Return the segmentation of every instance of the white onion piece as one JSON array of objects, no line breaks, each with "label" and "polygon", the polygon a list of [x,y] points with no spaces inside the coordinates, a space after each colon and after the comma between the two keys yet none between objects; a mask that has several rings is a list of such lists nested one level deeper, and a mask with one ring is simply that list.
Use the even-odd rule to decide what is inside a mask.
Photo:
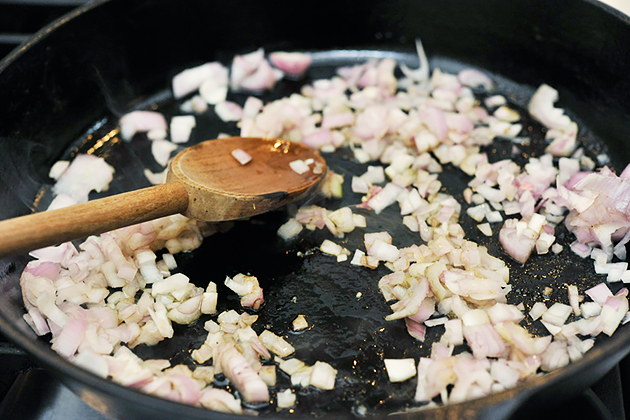
[{"label": "white onion piece", "polygon": [[305,329],[309,327],[308,323],[303,315],[297,315],[299,316],[295,318],[292,323],[293,329],[295,331],[300,331]]},{"label": "white onion piece", "polygon": [[264,346],[272,352],[281,357],[286,357],[294,353],[295,351],[294,347],[290,345],[287,341],[268,330],[264,330],[259,337]]},{"label": "white onion piece", "polygon": [[303,227],[301,223],[295,219],[291,218],[278,229],[278,235],[285,240],[288,240],[298,236],[301,231],[302,231]]},{"label": "white onion piece", "polygon": [[507,102],[504,96],[500,95],[494,95],[485,99],[484,102],[485,105],[490,108],[499,106],[504,105],[507,103]]},{"label": "white onion piece", "polygon": [[188,142],[192,130],[196,125],[196,120],[194,116],[190,115],[184,116],[176,116],[172,117],[170,127],[171,137],[171,141],[175,143],[183,143]]},{"label": "white onion piece", "polygon": [[378,260],[393,262],[397,260],[400,254],[400,252],[398,248],[379,239],[375,239],[371,244],[367,252],[367,254],[374,257],[380,259]]},{"label": "white onion piece", "polygon": [[626,296],[628,292],[624,288],[625,293],[614,296],[608,297],[604,303],[601,310],[600,316],[604,325],[603,332],[608,335],[612,335],[617,328],[624,317],[628,312],[629,307],[628,300]]},{"label": "white onion piece", "polygon": [[[195,95],[190,99],[185,102],[180,106],[180,110],[185,113],[189,113],[202,114],[208,110],[208,102],[200,95]],[[166,131],[161,132],[153,131],[148,133],[149,139],[153,140],[157,138],[166,138]]]},{"label": "white onion piece", "polygon": [[58,180],[59,178],[68,167],[70,163],[70,161],[61,160],[54,163],[49,172],[49,177]]},{"label": "white onion piece", "polygon": [[279,408],[290,408],[296,405],[296,396],[291,389],[285,389],[287,390],[277,392],[277,404]]},{"label": "white onion piece", "polygon": [[242,165],[249,163],[252,159],[251,155],[241,149],[234,149],[231,153],[234,158]]},{"label": "white onion piece", "polygon": [[368,193],[370,188],[368,184],[363,178],[355,176],[353,176],[352,181],[351,187],[353,192],[358,193],[366,194]]},{"label": "white onion piece", "polygon": [[232,278],[226,277],[224,284],[241,297],[241,305],[244,307],[250,307],[256,310],[264,303],[263,290],[259,285],[258,279],[253,276],[247,276],[243,274],[237,274]]},{"label": "white onion piece", "polygon": [[234,121],[239,121],[243,116],[243,109],[237,104],[233,102],[229,101],[223,101],[216,104],[214,110],[221,120],[225,122]]},{"label": "white onion piece", "polygon": [[145,168],[143,172],[145,176],[149,181],[151,184],[156,185],[164,184],[166,181],[167,176],[168,168],[165,168],[162,172],[158,173],[154,173],[149,170]]},{"label": "white onion piece", "polygon": [[536,302],[532,307],[532,308],[529,313],[530,316],[534,321],[540,318],[547,310],[547,309],[546,305],[542,302]]},{"label": "white onion piece", "polygon": [[549,308],[548,308],[546,312],[542,314],[542,320],[547,323],[557,326],[563,326],[572,311],[571,306],[556,302]]},{"label": "white onion piece", "polygon": [[72,361],[75,364],[103,378],[107,378],[109,374],[109,366],[106,359],[102,355],[89,351],[83,351],[76,356]]},{"label": "white onion piece", "polygon": [[120,131],[122,138],[126,141],[130,141],[137,132],[146,132],[157,129],[166,130],[167,128],[167,124],[164,117],[161,113],[150,111],[134,111],[122,116],[119,122],[120,126]]},{"label": "white onion piece", "polygon": [[235,90],[258,91],[266,90],[272,88],[277,80],[282,77],[282,72],[279,73],[275,71],[264,57],[264,50],[261,48],[249,54],[235,56],[232,63],[230,75],[230,87]]},{"label": "white onion piece", "polygon": [[77,202],[84,202],[88,200],[88,194],[93,190],[99,192],[107,190],[113,178],[114,169],[106,163],[104,159],[93,155],[81,154],[76,156],[72,162],[59,178],[53,187],[53,192],[58,195],[64,194],[72,198]]},{"label": "white onion piece", "polygon": [[608,298],[613,296],[613,294],[605,283],[601,283],[585,291],[586,294],[597,303],[604,304]]},{"label": "white onion piece", "polygon": [[233,346],[225,344],[218,348],[219,358],[218,363],[225,374],[230,380],[239,390],[244,400],[251,403],[260,402],[264,402],[269,400],[269,393],[267,385],[260,378],[257,373],[253,371],[247,361]]},{"label": "white onion piece", "polygon": [[152,295],[155,296],[159,294],[167,294],[177,290],[181,289],[186,286],[189,282],[189,278],[181,273],[177,273],[159,282],[153,284],[151,291]]},{"label": "white onion piece", "polygon": [[38,336],[42,336],[49,333],[50,329],[45,319],[37,308],[33,307],[34,308],[29,309],[28,313],[23,316],[25,320]]},{"label": "white onion piece", "polygon": [[417,374],[415,360],[411,358],[405,359],[384,359],[385,366],[390,382],[403,382],[415,376]]},{"label": "white onion piece", "polygon": [[260,99],[253,96],[249,96],[246,100],[243,107],[243,118],[254,118],[263,107],[264,103]]},{"label": "white onion piece", "polygon": [[[41,262],[47,261],[57,263],[67,262],[70,257],[77,255],[77,250],[71,242],[67,242],[56,246],[52,246],[32,251],[28,254],[40,260],[37,262],[30,262],[25,271],[33,273],[37,275],[46,277],[52,280],[56,278],[59,273],[59,265],[50,265]],[[33,268],[38,267],[36,271]]]},{"label": "white onion piece", "polygon": [[275,52],[270,54],[269,55],[269,59],[275,67],[287,74],[295,77],[299,77],[303,75],[311,64],[312,59],[310,55],[302,53],[292,52]]},{"label": "white onion piece", "polygon": [[171,142],[166,140],[153,140],[151,146],[151,150],[152,154],[155,159],[161,166],[166,167],[168,164],[172,152],[177,149],[178,146]]},{"label": "white onion piece", "polygon": [[507,219],[504,224],[499,233],[499,241],[507,253],[517,261],[522,263],[526,262],[535,246],[535,241],[538,235],[533,231],[528,228],[521,233],[517,227],[518,223],[515,219]]},{"label": "white onion piece", "polygon": [[307,164],[303,161],[298,159],[298,160],[291,161],[289,164],[290,168],[295,172],[299,174],[307,173],[310,169],[309,165]]},{"label": "white onion piece", "polygon": [[367,201],[366,205],[373,210],[378,214],[387,207],[397,201],[399,195],[404,189],[392,183],[388,183],[388,184],[369,200]]},{"label": "white onion piece", "polygon": [[55,338],[51,348],[61,355],[67,358],[74,355],[84,337],[87,325],[87,321],[74,318],[70,318],[64,326],[60,334]]},{"label": "white onion piece", "polygon": [[227,85],[228,81],[228,70],[221,64],[217,62],[213,62],[211,63],[207,63],[200,66],[184,70],[173,77],[172,84],[173,91],[175,99],[183,97],[190,93],[191,93],[200,88],[203,83],[208,80],[212,80],[216,85]]},{"label": "white onion piece", "polygon": [[597,302],[585,302],[581,304],[580,305],[580,311],[582,316],[586,319],[594,317],[600,314],[601,312],[601,304]]},{"label": "white onion piece", "polygon": [[310,377],[310,384],[319,389],[324,390],[330,390],[334,389],[337,371],[337,370],[327,363],[319,361],[314,364]]},{"label": "white onion piece", "polygon": [[555,108],[554,105],[558,98],[558,92],[554,89],[546,84],[542,84],[533,95],[529,103],[528,108],[529,113],[546,127],[560,130],[568,128],[571,123],[569,117],[564,114],[563,109]]},{"label": "white onion piece", "polygon": [[51,202],[47,209],[48,210],[53,210],[71,206],[71,205],[78,204],[76,200],[66,194],[62,194],[55,195],[55,198]]},{"label": "white onion piece", "polygon": [[210,79],[202,83],[199,89],[199,94],[203,101],[207,104],[216,105],[225,101],[227,97],[228,93],[228,87],[227,83],[220,80]]},{"label": "white onion piece", "polygon": [[477,325],[463,326],[463,333],[466,340],[476,358],[481,359],[487,357],[498,357],[502,355],[506,348],[505,343],[496,331],[491,324],[481,324]]}]

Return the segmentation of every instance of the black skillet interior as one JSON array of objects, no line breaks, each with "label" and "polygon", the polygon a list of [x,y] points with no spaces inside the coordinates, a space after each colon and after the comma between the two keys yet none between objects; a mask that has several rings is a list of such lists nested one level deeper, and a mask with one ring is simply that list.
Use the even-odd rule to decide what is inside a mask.
[{"label": "black skillet interior", "polygon": [[[560,91],[560,103],[581,126],[580,140],[592,156],[608,149],[618,170],[630,159],[623,145],[630,128],[622,122],[630,107],[623,65],[629,63],[630,40],[627,20],[589,2],[577,2],[569,7],[563,2],[516,1],[509,6],[497,1],[399,2],[395,7],[379,2],[336,4],[311,3],[308,19],[287,4],[274,6],[243,2],[225,4],[111,1],[87,7],[83,15],[55,29],[0,66],[1,109],[5,110],[0,130],[5,168],[2,179],[3,217],[25,213],[35,200],[41,208],[48,201],[46,170],[54,161],[91,148],[115,127],[116,117],[133,108],[145,108],[156,103],[167,115],[176,112],[166,89],[172,75],[187,67],[216,59],[228,65],[234,53],[243,53],[264,45],[267,51],[293,49],[319,52],[307,78],[331,77],[334,66],[361,62],[371,56],[391,56],[416,66],[412,40],[421,37],[433,65],[452,72],[470,64],[492,71],[501,91],[516,105],[523,108],[536,85],[546,81]],[[374,286],[385,270],[358,269],[311,251],[327,234],[320,231],[285,245],[274,234],[287,215],[276,213],[239,223],[230,231],[210,237],[198,251],[180,257],[181,269],[201,285],[241,272],[250,272],[261,279],[267,302],[260,314],[260,326],[273,325],[274,332],[288,332],[291,320],[299,313],[305,314],[314,327],[298,336],[288,335],[297,348],[297,356],[308,363],[323,359],[341,370],[337,390],[328,393],[300,390],[300,413],[347,415],[361,405],[380,414],[407,408],[414,392],[412,383],[389,385],[381,358],[428,355],[431,342],[440,337],[440,327],[431,329],[426,343],[420,345],[409,337],[400,323],[386,323],[382,318],[390,311]],[[22,312],[16,279],[27,258],[2,262],[2,330],[56,369],[83,397],[115,416],[128,417],[135,413],[169,415],[177,410],[194,419],[207,413],[133,393],[96,379],[58,361],[43,341],[32,341],[33,335],[19,319]],[[484,416],[482,407],[494,409],[485,414],[504,414],[538,389],[567,395],[592,383],[628,351],[626,327],[613,339],[603,340],[582,363],[513,390],[476,402],[425,412],[428,419],[451,415]],[[534,257],[524,268],[510,262],[515,289],[509,299],[529,306],[541,297],[541,285],[553,286],[552,299],[566,300],[564,283],[577,283],[585,288],[602,280],[591,274],[591,265],[566,251],[559,256]],[[112,141],[97,150],[117,169],[111,192],[146,186],[141,168],[158,169],[148,154],[149,142],[140,136],[130,144]],[[179,328],[178,338],[151,348],[137,349],[144,357],[168,357],[179,362],[187,362],[187,349],[203,340],[200,325]],[[392,228],[397,246],[420,242],[415,235],[393,224],[394,209],[368,219],[368,232]],[[201,141],[226,131],[237,135],[236,127],[219,124],[212,113],[200,118],[192,141]],[[332,168],[349,174],[362,171],[342,152],[328,158]],[[540,126],[529,121],[533,142],[525,154],[540,154],[543,136]],[[460,195],[467,178],[454,172],[443,180],[451,193]],[[271,99],[297,90],[306,81],[282,83],[264,99]],[[487,243],[465,215],[460,219],[471,239]],[[327,206],[356,205],[357,197],[347,187],[343,201],[327,201]],[[362,245],[362,231],[348,235],[345,246],[352,250]],[[500,145],[489,151],[496,159],[510,156],[511,147]],[[237,301],[221,288],[225,307],[237,307]],[[505,256],[498,246],[487,242],[492,254]],[[268,408],[264,415],[283,416]],[[288,378],[281,378],[280,387],[288,385]],[[245,97],[237,94],[232,99],[242,102]],[[135,406],[128,405],[129,398],[138,400]]]}]

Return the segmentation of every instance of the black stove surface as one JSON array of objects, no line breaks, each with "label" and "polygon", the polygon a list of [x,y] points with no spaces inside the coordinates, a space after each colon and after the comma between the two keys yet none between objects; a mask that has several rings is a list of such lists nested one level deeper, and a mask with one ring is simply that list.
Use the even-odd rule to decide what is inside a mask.
[{"label": "black stove surface", "polygon": [[[0,336],[0,419],[39,420],[108,420],[108,417],[94,410],[46,371],[39,367],[28,354],[20,350]],[[565,400],[554,407],[541,408],[525,405],[510,417],[510,420],[529,420],[534,416],[539,420],[578,419],[601,420],[625,420],[624,400],[630,401],[630,357],[628,357],[590,388],[569,400]],[[77,6],[83,4],[87,0],[0,0],[0,59],[29,38],[31,34],[48,23],[69,12]]]}]

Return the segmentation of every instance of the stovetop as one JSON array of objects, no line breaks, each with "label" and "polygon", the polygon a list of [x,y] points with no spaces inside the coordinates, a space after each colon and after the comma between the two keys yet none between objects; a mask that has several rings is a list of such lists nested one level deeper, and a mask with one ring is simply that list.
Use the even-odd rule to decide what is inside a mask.
[{"label": "stovetop", "polygon": [[[0,419],[45,420],[106,420],[109,418],[90,407],[56,379],[43,369],[27,354],[0,336]],[[524,406],[511,416],[510,420],[529,420],[534,414],[538,420],[555,420],[568,418],[598,420],[621,420],[626,418],[624,406],[624,401],[630,401],[630,357],[628,357],[590,388],[569,400],[561,402],[556,407],[546,407],[543,411],[536,407]],[[31,34],[48,23],[69,12],[79,5],[84,4],[87,0],[0,0],[0,59],[22,43],[30,38]],[[605,0],[604,2],[618,7],[619,3],[627,5],[630,12],[630,0]]]}]

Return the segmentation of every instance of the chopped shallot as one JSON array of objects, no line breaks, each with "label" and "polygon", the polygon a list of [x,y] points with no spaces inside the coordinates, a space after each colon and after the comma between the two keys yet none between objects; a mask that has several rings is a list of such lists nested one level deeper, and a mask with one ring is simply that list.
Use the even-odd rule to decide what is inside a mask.
[{"label": "chopped shallot", "polygon": [[129,142],[137,132],[146,132],[157,129],[166,130],[167,128],[166,118],[161,113],[150,111],[134,111],[121,117],[120,122],[120,132],[123,139]]},{"label": "chopped shallot", "polygon": [[227,85],[228,73],[227,69],[219,63],[214,62],[212,63],[207,63],[197,67],[188,69],[185,70],[173,77],[172,84],[175,99],[176,98],[180,98],[199,89],[205,81],[212,80],[215,85]]},{"label": "chopped shallot", "polygon": [[307,173],[310,169],[309,165],[305,162],[301,160],[298,159],[289,163],[290,168],[295,172],[299,174]]},{"label": "chopped shallot", "polygon": [[416,364],[414,359],[384,359],[384,361],[387,373],[391,382],[402,382],[408,380],[416,375]]},{"label": "chopped shallot", "polygon": [[252,159],[251,155],[241,149],[234,149],[231,153],[234,158],[242,165],[245,165],[251,161]]},{"label": "chopped shallot", "polygon": [[113,168],[105,162],[103,158],[92,155],[85,154],[81,154],[76,156],[67,168],[59,177],[53,188],[53,192],[58,195],[64,194],[70,197],[77,202],[83,202],[88,201],[88,194],[93,190],[99,192],[107,190],[111,181],[113,180]]},{"label": "chopped shallot", "polygon": [[299,77],[303,75],[311,64],[312,59],[310,55],[302,53],[290,52],[275,52],[270,54],[269,55],[269,59],[274,66],[286,74],[296,77]]},{"label": "chopped shallot", "polygon": [[174,116],[171,120],[170,128],[171,134],[171,138],[172,142],[177,143],[183,143],[188,142],[192,130],[196,125],[196,120],[194,116],[190,115],[184,116]]}]

